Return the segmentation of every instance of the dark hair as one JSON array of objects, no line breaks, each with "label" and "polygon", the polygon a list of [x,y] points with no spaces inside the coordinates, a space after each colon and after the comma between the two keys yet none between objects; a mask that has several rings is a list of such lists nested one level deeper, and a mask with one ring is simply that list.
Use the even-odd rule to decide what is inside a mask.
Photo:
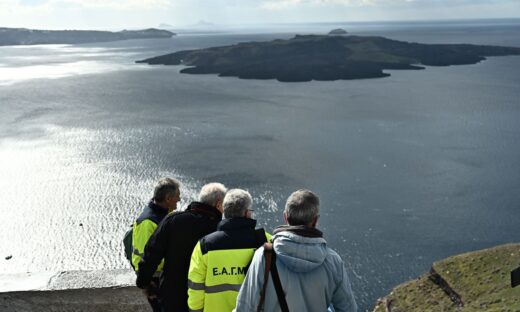
[{"label": "dark hair", "polygon": [[165,200],[167,195],[171,194],[175,195],[178,190],[179,192],[180,184],[177,180],[170,178],[161,178],[156,186],[154,190],[153,200],[157,202],[161,202]]}]

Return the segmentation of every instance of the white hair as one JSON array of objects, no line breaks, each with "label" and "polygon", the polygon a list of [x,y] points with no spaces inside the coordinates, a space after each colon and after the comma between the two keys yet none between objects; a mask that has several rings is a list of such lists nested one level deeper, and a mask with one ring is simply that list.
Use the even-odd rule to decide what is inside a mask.
[{"label": "white hair", "polygon": [[226,195],[227,189],[223,184],[214,182],[213,183],[209,183],[203,186],[199,194],[199,202],[212,206],[216,206],[217,202],[222,201]]},{"label": "white hair", "polygon": [[224,218],[244,217],[246,211],[252,207],[252,198],[249,192],[241,189],[233,189],[229,190],[224,198],[223,206],[224,208]]}]

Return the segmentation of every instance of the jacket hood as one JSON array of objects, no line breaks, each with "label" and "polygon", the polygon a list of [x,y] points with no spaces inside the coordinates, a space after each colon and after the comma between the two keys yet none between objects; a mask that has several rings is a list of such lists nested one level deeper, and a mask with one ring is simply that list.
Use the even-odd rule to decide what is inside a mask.
[{"label": "jacket hood", "polygon": [[310,271],[322,265],[328,254],[328,250],[326,244],[326,240],[321,237],[307,237],[299,235],[289,231],[280,231],[273,236],[273,248],[276,253],[277,258],[291,271],[301,273]]}]

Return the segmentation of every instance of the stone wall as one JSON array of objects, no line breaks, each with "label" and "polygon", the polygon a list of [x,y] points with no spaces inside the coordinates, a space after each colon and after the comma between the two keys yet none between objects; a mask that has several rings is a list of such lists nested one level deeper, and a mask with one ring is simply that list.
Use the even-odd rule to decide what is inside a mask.
[{"label": "stone wall", "polygon": [[41,312],[45,311],[60,312],[69,312],[90,311],[94,312],[139,311],[151,311],[141,290],[134,286],[135,274],[130,270],[114,270],[110,271],[81,271],[45,273],[28,273],[22,274],[0,275],[0,311],[7,312]]}]

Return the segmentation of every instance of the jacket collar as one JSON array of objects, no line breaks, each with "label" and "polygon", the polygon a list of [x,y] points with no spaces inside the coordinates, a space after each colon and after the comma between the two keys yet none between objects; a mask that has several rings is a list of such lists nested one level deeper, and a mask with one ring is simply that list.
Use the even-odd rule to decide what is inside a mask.
[{"label": "jacket collar", "polygon": [[151,200],[148,204],[148,206],[153,212],[154,213],[160,217],[163,217],[167,215],[168,213],[168,209],[162,207],[156,204]]},{"label": "jacket collar", "polygon": [[224,230],[222,231],[229,230],[244,229],[249,228],[254,230],[256,226],[257,221],[253,219],[242,217],[234,217],[236,218],[224,219],[218,224],[217,229],[218,230]]},{"label": "jacket collar", "polygon": [[292,225],[283,225],[278,227],[274,230],[274,234],[280,233],[285,231],[293,233],[300,236],[309,237],[323,237],[323,233],[319,230],[318,229],[302,225],[290,226]]},{"label": "jacket collar", "polygon": [[193,201],[195,202],[190,203],[186,210],[186,211],[190,211],[204,214],[212,218],[221,219],[222,219],[222,213],[216,208],[212,206],[199,202]]}]

